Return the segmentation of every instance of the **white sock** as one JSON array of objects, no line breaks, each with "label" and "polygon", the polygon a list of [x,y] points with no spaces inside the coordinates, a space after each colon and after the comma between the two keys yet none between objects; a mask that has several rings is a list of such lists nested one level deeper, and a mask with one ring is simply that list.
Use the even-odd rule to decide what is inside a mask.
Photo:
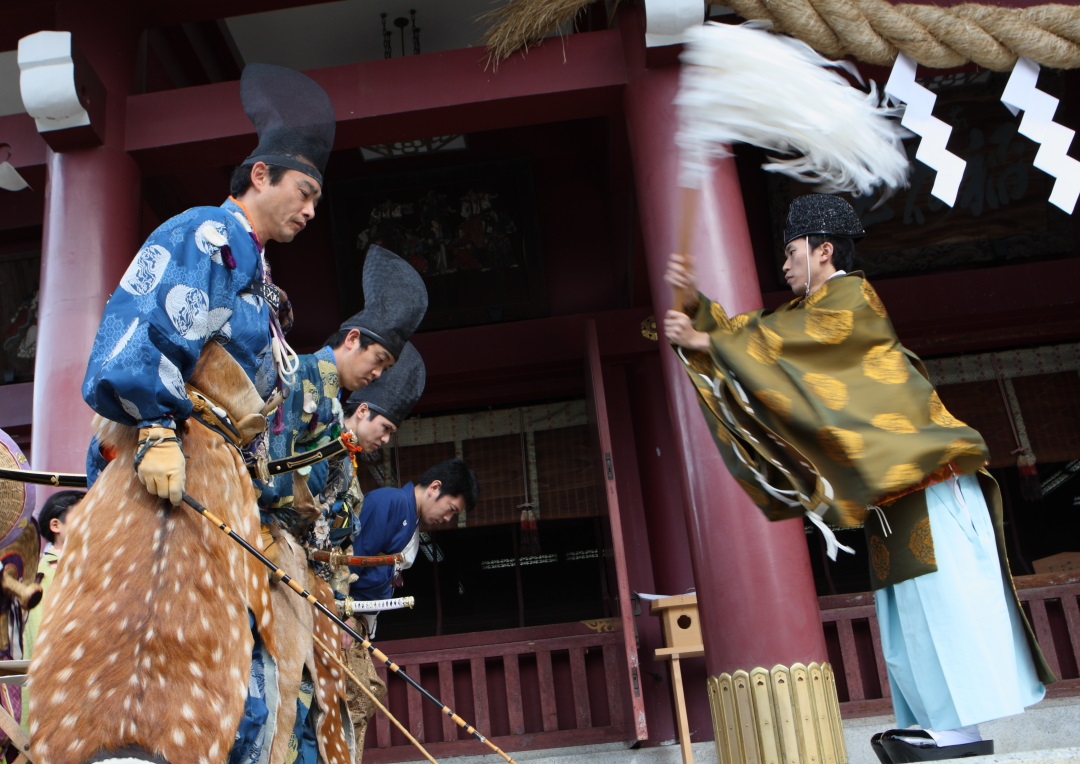
[{"label": "white sock", "polygon": [[957,745],[962,744],[981,741],[982,737],[977,725],[970,725],[949,730],[940,731],[930,730],[924,730],[933,737],[939,746]]},{"label": "white sock", "polygon": [[983,740],[977,725],[971,725],[950,730],[938,731],[924,728],[919,731],[929,735],[931,739],[922,736],[912,735],[896,735],[897,739],[918,747],[940,747],[977,742]]}]

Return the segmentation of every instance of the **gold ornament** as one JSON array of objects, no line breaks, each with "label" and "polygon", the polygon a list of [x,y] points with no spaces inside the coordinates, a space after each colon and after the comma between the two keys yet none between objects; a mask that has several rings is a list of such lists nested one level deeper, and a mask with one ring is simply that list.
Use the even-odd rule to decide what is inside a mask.
[{"label": "gold ornament", "polygon": [[806,333],[813,339],[822,344],[835,345],[842,343],[851,335],[854,327],[854,314],[849,310],[835,310],[816,308],[809,308],[806,314]]},{"label": "gold ornament", "polygon": [[887,312],[883,303],[875,290],[868,281],[863,280],[861,286],[861,292],[863,297],[872,310],[881,317],[887,317]]},{"label": "gold ornament", "polygon": [[909,372],[905,357],[902,353],[893,346],[885,344],[876,346],[869,351],[863,361],[864,374],[873,380],[887,384],[903,384],[909,378]]},{"label": "gold ornament", "polygon": [[818,429],[818,441],[825,453],[834,461],[844,466],[851,466],[854,460],[860,459],[864,452],[864,442],[862,437],[858,432],[830,426]]},{"label": "gold ornament", "polygon": [[940,399],[936,390],[932,390],[929,399],[929,409],[931,420],[939,426],[953,428],[966,426],[965,424],[951,415],[944,406]]},{"label": "gold ornament", "polygon": [[888,549],[883,539],[879,536],[873,535],[870,540],[870,550],[871,566],[875,575],[879,581],[885,581],[888,577],[890,570],[890,557]]},{"label": "gold ornament", "polygon": [[787,396],[777,391],[769,389],[762,389],[754,392],[754,394],[770,411],[779,416],[786,419],[790,416],[792,405],[791,399]]},{"label": "gold ornament", "polygon": [[809,373],[803,376],[803,381],[814,395],[829,409],[836,411],[843,409],[848,403],[848,392],[847,387],[841,380],[825,374]]},{"label": "gold ornament", "polygon": [[759,326],[756,332],[751,333],[748,342],[748,354],[755,360],[764,365],[775,365],[783,349],[783,338],[774,331],[764,326]]},{"label": "gold ornament", "polygon": [[914,434],[919,431],[905,415],[897,413],[888,413],[874,416],[871,421],[872,426],[885,431],[898,434]]},{"label": "gold ornament", "polygon": [[937,565],[929,518],[928,515],[916,523],[912,530],[908,546],[915,558],[921,563],[931,565]]},{"label": "gold ornament", "polygon": [[881,482],[882,489],[886,492],[890,492],[919,482],[923,477],[923,473],[917,464],[911,463],[895,465],[887,470]]},{"label": "gold ornament", "polygon": [[657,341],[658,339],[658,329],[655,316],[649,316],[641,321],[641,335],[648,340]]}]

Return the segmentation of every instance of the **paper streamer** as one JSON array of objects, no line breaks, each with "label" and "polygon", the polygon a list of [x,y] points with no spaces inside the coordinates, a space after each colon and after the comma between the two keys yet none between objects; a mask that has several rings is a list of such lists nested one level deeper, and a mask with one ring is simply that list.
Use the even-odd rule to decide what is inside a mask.
[{"label": "paper streamer", "polygon": [[1076,132],[1052,121],[1060,100],[1036,88],[1040,68],[1038,64],[1027,58],[1019,58],[1000,99],[1015,116],[1022,110],[1024,114],[1018,129],[1019,133],[1040,144],[1033,165],[1056,179],[1049,200],[1068,214],[1074,212],[1080,193],[1080,162],[1066,155]]},{"label": "paper streamer", "polygon": [[886,94],[907,104],[901,123],[904,127],[922,138],[916,152],[916,159],[937,172],[931,194],[949,206],[954,206],[966,165],[965,161],[947,150],[947,144],[952,130],[951,126],[932,115],[936,95],[915,81],[916,62],[901,52],[897,57],[885,88]]}]

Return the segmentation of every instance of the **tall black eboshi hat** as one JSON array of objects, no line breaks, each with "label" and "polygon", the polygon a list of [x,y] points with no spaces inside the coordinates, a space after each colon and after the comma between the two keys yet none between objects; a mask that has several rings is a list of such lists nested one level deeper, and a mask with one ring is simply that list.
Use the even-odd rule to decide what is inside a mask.
[{"label": "tall black eboshi hat", "polygon": [[857,214],[850,204],[841,197],[823,194],[808,194],[794,198],[789,207],[783,235],[785,244],[796,238],[812,235],[830,235],[846,237],[856,241],[865,236],[865,231]]},{"label": "tall black eboshi hat", "polygon": [[363,270],[364,308],[341,324],[341,329],[355,329],[384,347],[400,362],[402,350],[425,315],[428,304],[428,295],[421,276],[412,266],[393,253],[377,245],[372,245],[368,250]]},{"label": "tall black eboshi hat", "polygon": [[373,382],[350,395],[348,403],[358,405],[365,402],[370,410],[385,417],[396,427],[400,426],[422,394],[426,383],[426,369],[420,354],[412,344],[407,341],[396,363]]},{"label": "tall black eboshi hat", "polygon": [[260,161],[305,173],[322,184],[322,177],[333,143],[336,123],[332,105],[326,92],[307,76],[291,69],[269,64],[248,64],[243,70],[240,87],[242,106],[255,127],[259,140],[258,146],[241,165],[250,165]]}]

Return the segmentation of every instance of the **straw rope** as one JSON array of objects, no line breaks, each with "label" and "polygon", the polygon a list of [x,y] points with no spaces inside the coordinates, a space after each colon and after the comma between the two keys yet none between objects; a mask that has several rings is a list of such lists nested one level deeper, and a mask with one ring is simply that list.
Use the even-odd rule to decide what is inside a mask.
[{"label": "straw rope", "polygon": [[515,51],[539,44],[546,37],[554,33],[564,24],[574,19],[580,10],[593,2],[593,0],[511,0],[476,17],[478,22],[489,25],[483,37],[483,43],[488,49],[487,65],[497,69],[498,63],[506,59]]},{"label": "straw rope", "polygon": [[770,20],[775,30],[801,39],[823,55],[834,58],[850,55],[870,64],[890,65],[901,51],[922,65],[933,68],[951,68],[970,62],[994,71],[1010,71],[1021,55],[1049,68],[1068,69],[1080,67],[1080,6],[1051,4],[1021,9],[969,3],[950,7],[910,4],[893,4],[884,0],[722,0],[742,18]]},{"label": "straw rope", "polygon": [[[1080,6],[1056,4],[1017,8],[970,3],[948,7],[900,3],[895,5],[887,0],[709,0],[713,4],[729,7],[746,20],[771,20],[774,30],[796,37],[827,57],[837,58],[850,55],[866,63],[889,66],[901,51],[926,68],[952,68],[971,62],[993,71],[1010,71],[1021,56],[1053,69],[1080,68]],[[477,19],[489,27],[484,37],[491,65],[507,58],[515,51],[541,42],[592,0],[512,0]]]}]

